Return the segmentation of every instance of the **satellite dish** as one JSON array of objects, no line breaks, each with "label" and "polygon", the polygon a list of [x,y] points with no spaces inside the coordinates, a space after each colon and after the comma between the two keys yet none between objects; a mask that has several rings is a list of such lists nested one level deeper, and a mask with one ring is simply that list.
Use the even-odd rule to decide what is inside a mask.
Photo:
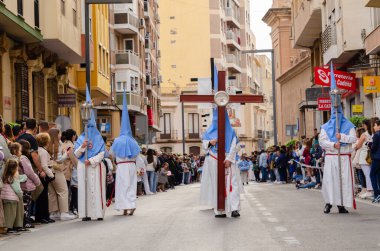
[{"label": "satellite dish", "polygon": [[58,129],[61,131],[66,131],[66,130],[71,128],[71,119],[69,117],[65,116],[58,116],[55,121],[56,124]]}]

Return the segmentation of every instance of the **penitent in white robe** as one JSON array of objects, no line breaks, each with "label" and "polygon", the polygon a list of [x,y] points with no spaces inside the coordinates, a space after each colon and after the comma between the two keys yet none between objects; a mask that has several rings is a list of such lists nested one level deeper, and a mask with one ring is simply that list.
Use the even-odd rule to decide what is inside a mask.
[{"label": "penitent in white robe", "polygon": [[[78,213],[80,218],[89,217],[93,219],[104,218],[106,206],[106,188],[105,184],[106,176],[106,168],[102,161],[104,158],[104,152],[100,152],[99,154],[89,159],[91,165],[86,168],[84,163],[78,160],[77,172],[78,170]],[[77,157],[83,156],[85,149],[80,147],[74,152]],[[87,193],[85,192],[86,184],[85,174],[87,179]],[[86,211],[86,204],[87,202],[87,214]]]},{"label": "penitent in white robe", "polygon": [[[218,174],[217,165],[217,153],[213,153],[208,147],[209,145],[209,141],[203,139],[203,148],[206,152],[206,155],[203,167],[202,168],[202,176],[200,194],[200,204],[209,207],[214,208],[215,214],[219,214],[224,213],[217,210],[217,172]],[[243,189],[241,185],[240,172],[236,165],[236,154],[239,150],[239,146],[236,143],[236,139],[235,137],[231,145],[230,152],[226,154],[226,160],[228,160],[232,163],[230,168],[225,169],[226,193],[226,199],[225,204],[227,217],[231,215],[232,211],[240,211],[240,193],[242,193]]]},{"label": "penitent in white robe", "polygon": [[[330,141],[326,131],[322,129],[319,138],[320,145],[326,152],[323,180],[322,192],[325,202],[335,206],[341,206],[340,178],[339,175],[338,150],[334,148],[334,142]],[[343,206],[348,207],[354,207],[354,171],[352,167],[350,155],[352,151],[352,144],[357,141],[355,130],[354,128],[350,130],[349,135],[341,134],[341,143],[345,143],[347,144],[341,147],[341,160],[342,180],[343,202]]]},{"label": "penitent in white robe", "polygon": [[[136,209],[137,178],[137,169],[136,164],[138,165],[141,161],[139,156],[131,159],[127,158],[116,158],[117,168],[116,172],[115,197],[115,204],[114,209],[119,210]],[[129,163],[122,163],[124,162],[131,162]]]}]

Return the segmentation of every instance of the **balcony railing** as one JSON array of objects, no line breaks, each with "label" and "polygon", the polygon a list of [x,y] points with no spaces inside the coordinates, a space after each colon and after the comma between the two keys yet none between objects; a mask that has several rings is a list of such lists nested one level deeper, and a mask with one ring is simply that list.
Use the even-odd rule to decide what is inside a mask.
[{"label": "balcony railing", "polygon": [[137,28],[139,27],[139,19],[133,14],[129,12],[125,13],[115,13],[114,15],[115,19],[115,23],[116,25],[121,24],[129,24]]},{"label": "balcony railing", "polygon": [[[126,93],[127,103],[128,107],[130,108],[134,108],[134,110],[138,110],[141,108],[141,104],[142,98],[140,95],[133,93]],[[123,93],[117,93],[116,96],[116,101],[117,105],[121,106],[123,103]]]},{"label": "balcony railing", "polygon": [[322,53],[325,53],[332,45],[336,45],[337,43],[336,25],[335,24],[333,25],[329,25],[323,32],[321,37],[322,39]]},{"label": "balcony railing", "polygon": [[239,65],[238,62],[237,57],[233,54],[228,54],[227,53],[226,58],[227,63],[231,63],[234,64]]},{"label": "balcony railing", "polygon": [[159,139],[164,140],[178,140],[178,130],[171,130],[168,132],[166,132],[159,134]]},{"label": "balcony railing", "polygon": [[132,65],[136,67],[139,67],[140,65],[140,57],[131,51],[120,51],[116,53],[116,64],[127,64]]},{"label": "balcony railing", "polygon": [[240,21],[240,20],[238,12],[236,12],[234,8],[228,7],[230,8],[225,8],[225,11],[226,17],[229,17],[233,19],[239,23]]},{"label": "balcony railing", "polygon": [[228,30],[226,34],[227,40],[231,40],[235,42],[240,45],[239,37],[232,31],[230,30]]}]

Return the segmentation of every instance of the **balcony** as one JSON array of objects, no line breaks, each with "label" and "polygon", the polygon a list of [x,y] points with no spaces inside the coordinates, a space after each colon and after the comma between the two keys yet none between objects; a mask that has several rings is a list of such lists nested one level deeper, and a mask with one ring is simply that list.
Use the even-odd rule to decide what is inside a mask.
[{"label": "balcony", "polygon": [[312,47],[316,39],[319,39],[320,34],[322,30],[322,19],[321,6],[320,1],[314,0],[303,0],[294,19],[294,33],[295,47]]},{"label": "balcony", "polygon": [[376,26],[378,27],[372,31],[365,39],[365,46],[366,54],[378,54],[380,50],[380,26]]},{"label": "balcony", "polygon": [[323,60],[324,64],[328,64],[329,63],[331,59],[338,58],[337,33],[336,35],[336,26],[335,24],[333,25],[329,25],[323,32],[321,36],[322,40],[322,46]]},{"label": "balcony", "polygon": [[[141,113],[141,104],[142,98],[140,95],[132,93],[126,93],[127,103],[129,112],[130,111],[134,111],[140,113]],[[123,93],[117,93],[116,96],[116,103],[120,109],[122,109],[123,99]]]},{"label": "balcony", "polygon": [[367,7],[369,7],[380,8],[380,2],[377,0],[364,0],[366,8]]},{"label": "balcony", "polygon": [[145,18],[149,18],[149,1],[148,0],[144,0],[144,16]]},{"label": "balcony", "polygon": [[229,69],[230,70],[235,73],[241,73],[242,71],[242,70],[239,64],[238,60],[236,56],[232,54],[227,54],[226,56],[227,66]]},{"label": "balcony", "polygon": [[139,21],[138,17],[134,14],[128,11],[127,13],[115,13],[114,16],[115,21],[114,28],[114,29],[122,34],[138,34],[139,30]]},{"label": "balcony", "polygon": [[188,140],[194,140],[199,141],[201,138],[201,136],[199,132],[198,133],[193,131],[186,130],[185,135],[185,139]]},{"label": "balcony", "polygon": [[171,141],[175,141],[179,139],[178,136],[178,130],[170,130],[169,132],[165,132],[165,133],[158,134],[158,141],[166,141],[164,142]]},{"label": "balcony", "polygon": [[120,51],[115,54],[116,58],[116,69],[130,69],[135,71],[138,72],[140,71],[140,59],[138,55],[131,51]]},{"label": "balcony", "polygon": [[240,38],[233,32],[234,31],[228,30],[226,34],[227,41],[226,39],[226,41],[227,45],[233,48],[236,48],[237,50],[241,50],[240,42]]},{"label": "balcony", "polygon": [[226,20],[229,25],[234,28],[240,28],[240,21],[239,14],[234,8],[228,7],[230,8],[225,8]]}]

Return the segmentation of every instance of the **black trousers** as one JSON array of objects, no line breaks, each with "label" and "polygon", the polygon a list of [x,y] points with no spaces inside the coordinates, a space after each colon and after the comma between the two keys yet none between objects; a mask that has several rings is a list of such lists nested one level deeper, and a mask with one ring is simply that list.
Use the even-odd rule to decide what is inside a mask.
[{"label": "black trousers", "polygon": [[71,193],[71,198],[69,206],[69,210],[72,212],[77,211],[78,209],[78,188],[73,186],[70,187]]},{"label": "black trousers", "polygon": [[35,220],[38,222],[44,219],[47,220],[49,219],[49,215],[48,196],[48,182],[44,179],[40,178],[41,182],[44,187],[44,188],[42,192],[36,201],[36,205]]},{"label": "black trousers", "polygon": [[256,181],[260,181],[260,170],[256,170],[255,172],[254,170],[255,179]]}]

